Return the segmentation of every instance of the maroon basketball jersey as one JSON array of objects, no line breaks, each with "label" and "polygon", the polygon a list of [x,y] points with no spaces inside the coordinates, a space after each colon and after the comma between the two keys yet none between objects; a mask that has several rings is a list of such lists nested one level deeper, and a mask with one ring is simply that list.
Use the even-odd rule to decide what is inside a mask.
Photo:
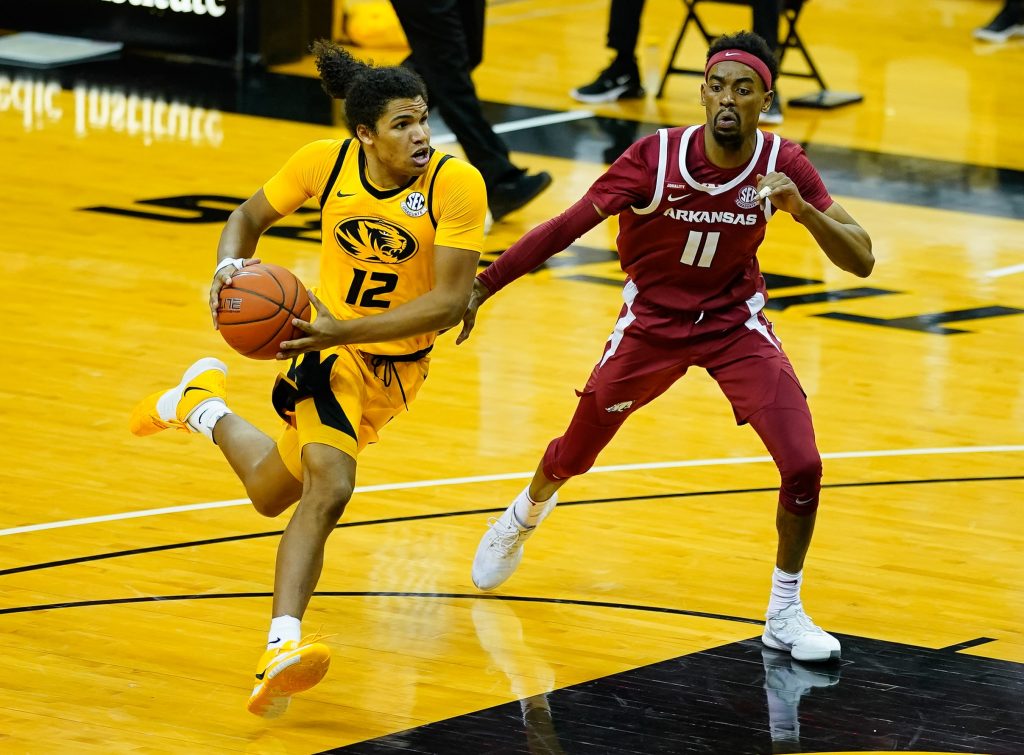
[{"label": "maroon basketball jersey", "polygon": [[706,328],[728,327],[744,322],[763,308],[767,294],[756,256],[773,210],[769,200],[757,201],[757,176],[778,170],[794,181],[804,200],[823,212],[833,203],[819,175],[800,146],[778,136],[757,130],[755,151],[748,164],[735,168],[721,168],[708,161],[704,145],[704,126],[664,129],[635,143],[593,185],[585,196],[606,214],[618,214],[620,226],[617,245],[622,267],[635,286],[635,305],[674,318],[700,320]]}]

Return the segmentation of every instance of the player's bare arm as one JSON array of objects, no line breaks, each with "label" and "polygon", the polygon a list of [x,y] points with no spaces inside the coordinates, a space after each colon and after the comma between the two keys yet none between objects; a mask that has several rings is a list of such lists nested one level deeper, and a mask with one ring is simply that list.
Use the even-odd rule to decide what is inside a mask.
[{"label": "player's bare arm", "polygon": [[838,203],[833,203],[824,213],[818,210],[803,199],[795,183],[783,173],[775,172],[758,177],[758,192],[760,197],[767,197],[777,209],[790,213],[805,226],[831,261],[838,267],[859,277],[868,277],[874,265],[871,240],[868,234]]},{"label": "player's bare arm", "polygon": [[388,312],[347,320],[339,320],[310,292],[310,299],[317,312],[317,317],[312,323],[294,319],[294,325],[305,333],[307,337],[282,343],[279,359],[291,358],[303,353],[345,344],[372,343],[394,340],[451,327],[460,321],[468,304],[480,256],[478,252],[457,248],[435,247],[435,286],[430,291]]},{"label": "player's bare arm", "polygon": [[[217,319],[217,312],[219,305],[219,292],[225,286],[231,286],[231,275],[244,266],[260,263],[260,259],[253,257],[259,240],[263,233],[283,217],[270,204],[261,188],[253,195],[231,213],[222,231],[218,246],[217,264],[211,286],[209,302],[214,328],[218,328]],[[237,260],[237,263],[227,263],[226,260]]]}]

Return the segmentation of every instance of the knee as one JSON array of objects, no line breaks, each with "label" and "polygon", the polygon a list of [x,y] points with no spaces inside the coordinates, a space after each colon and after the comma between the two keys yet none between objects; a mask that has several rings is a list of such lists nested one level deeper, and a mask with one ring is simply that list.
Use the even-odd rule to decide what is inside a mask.
[{"label": "knee", "polygon": [[341,518],[353,493],[353,486],[345,480],[332,480],[330,481],[320,481],[310,484],[302,497],[305,506],[323,520],[333,525],[337,523]]},{"label": "knee", "polygon": [[780,465],[781,481],[779,503],[789,512],[799,516],[809,515],[815,512],[818,507],[821,487],[822,467],[820,456],[815,453],[799,459],[792,460],[785,466]]},{"label": "knee", "polygon": [[276,517],[293,505],[300,497],[302,490],[302,484],[288,473],[279,474],[267,473],[252,475],[246,482],[246,491],[256,511],[260,514],[267,517]]},{"label": "knee", "polygon": [[564,436],[552,441],[547,448],[542,461],[542,469],[545,476],[550,480],[564,480],[584,474],[591,468],[596,460],[596,453],[581,453],[579,449],[575,450],[568,448]]},{"label": "knee", "polygon": [[814,489],[815,493],[819,489],[822,476],[822,462],[819,454],[815,453],[804,454],[799,458],[791,460],[784,466],[780,467],[783,484],[788,487],[804,490]]},{"label": "knee", "polygon": [[298,500],[298,495],[275,494],[257,490],[248,490],[249,497],[257,513],[269,518],[273,518],[278,516],[286,510]]}]

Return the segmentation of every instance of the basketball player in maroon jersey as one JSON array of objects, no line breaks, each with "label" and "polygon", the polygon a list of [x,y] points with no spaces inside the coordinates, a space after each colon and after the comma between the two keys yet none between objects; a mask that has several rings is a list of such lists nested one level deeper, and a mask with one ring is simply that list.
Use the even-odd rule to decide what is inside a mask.
[{"label": "basketball player in maroon jersey", "polygon": [[822,468],[806,398],[793,369],[763,311],[767,294],[756,255],[773,212],[788,212],[806,227],[829,259],[840,268],[863,278],[875,265],[869,236],[830,195],[800,146],[757,128],[759,114],[770,108],[778,65],[764,39],[745,31],[716,40],[709,49],[701,97],[707,113],[705,125],[663,129],[637,142],[602,175],[578,203],[524,236],[478,277],[458,342],[468,338],[480,306],[497,291],[567,247],[610,215],[619,215],[618,254],[627,278],[623,291],[624,305],[601,359],[592,371],[566,432],[550,443],[530,484],[488,528],[476,552],[472,572],[474,584],[483,591],[496,588],[511,576],[522,558],[524,543],[557,503],[556,491],[568,480],[587,471],[624,421],[633,413],[662,394],[692,366],[706,369],[730,400],[738,424],[750,423],[769,450],[782,476],[776,520],[779,540],[763,643],[805,662],[839,658],[840,642],[814,624],[803,610],[800,595],[803,565],[814,527]]}]

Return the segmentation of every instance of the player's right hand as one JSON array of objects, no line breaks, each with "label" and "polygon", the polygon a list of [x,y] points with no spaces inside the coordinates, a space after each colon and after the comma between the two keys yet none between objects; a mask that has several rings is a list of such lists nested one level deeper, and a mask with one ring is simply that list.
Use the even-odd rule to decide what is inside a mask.
[{"label": "player's right hand", "polygon": [[456,345],[461,344],[469,338],[470,334],[474,327],[478,311],[480,307],[491,295],[490,291],[477,279],[475,278],[470,299],[465,313],[463,317],[463,326],[461,331],[456,340]]},{"label": "player's right hand", "polygon": [[255,258],[249,259],[231,259],[230,263],[226,260],[219,263],[212,280],[211,284],[209,302],[214,330],[219,329],[217,317],[219,306],[219,295],[222,288],[231,285],[231,277],[239,270],[246,266],[260,263],[261,259]]}]

